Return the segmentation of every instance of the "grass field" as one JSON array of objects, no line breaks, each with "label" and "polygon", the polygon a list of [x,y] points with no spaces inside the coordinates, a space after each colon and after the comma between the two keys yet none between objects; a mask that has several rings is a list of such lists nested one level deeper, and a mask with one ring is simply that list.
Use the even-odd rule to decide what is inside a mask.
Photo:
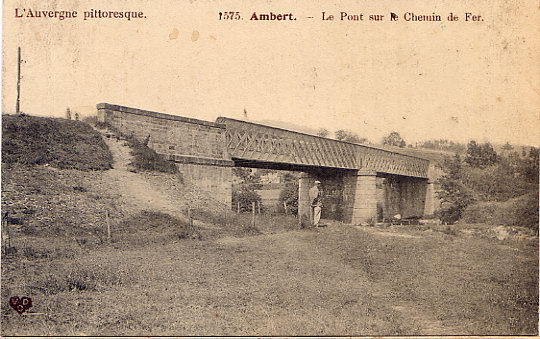
[{"label": "grass field", "polygon": [[[331,226],[317,231],[289,230],[244,237],[213,237],[202,240],[181,240],[132,248],[112,245],[90,250],[73,252],[72,257],[20,260],[5,259],[2,267],[3,295],[30,295],[34,300],[33,315],[20,316],[3,304],[2,335],[308,335],[338,335],[501,334],[512,335],[537,333],[538,280],[538,249],[536,240],[496,240],[409,229],[390,230],[344,226]],[[31,286],[51,286],[50,290],[40,290]]]}]

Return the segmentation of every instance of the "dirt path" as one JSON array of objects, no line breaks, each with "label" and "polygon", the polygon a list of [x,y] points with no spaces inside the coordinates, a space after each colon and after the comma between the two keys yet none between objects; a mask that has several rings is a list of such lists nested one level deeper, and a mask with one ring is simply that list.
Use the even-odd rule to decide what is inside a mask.
[{"label": "dirt path", "polygon": [[[121,197],[123,207],[130,214],[135,214],[145,210],[157,211],[168,214],[182,220],[187,221],[186,211],[189,205],[193,205],[193,201],[197,198],[192,194],[193,188],[189,185],[182,185],[179,177],[173,174],[164,174],[154,175],[146,173],[138,173],[130,171],[129,164],[131,160],[130,147],[125,145],[125,141],[104,137],[105,141],[113,155],[113,169],[104,172],[104,178]],[[205,228],[217,228],[214,226],[195,220],[194,225]],[[178,186],[183,186],[184,190],[180,190]],[[185,198],[187,194],[190,198]]]},{"label": "dirt path", "polygon": [[181,212],[180,208],[184,207],[184,201],[178,201],[177,197],[171,196],[157,187],[148,183],[142,174],[128,171],[128,164],[131,159],[129,146],[124,146],[124,141],[118,141],[113,138],[103,138],[114,156],[113,168],[105,173],[106,179],[117,188],[127,206],[134,212],[138,212],[144,210],[154,210],[168,213],[177,217],[183,217],[183,213]]}]

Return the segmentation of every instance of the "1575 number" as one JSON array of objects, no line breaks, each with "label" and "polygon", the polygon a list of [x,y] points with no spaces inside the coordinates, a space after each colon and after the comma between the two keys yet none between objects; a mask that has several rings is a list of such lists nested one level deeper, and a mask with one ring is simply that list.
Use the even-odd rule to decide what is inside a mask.
[{"label": "1575 number", "polygon": [[219,20],[240,20],[242,19],[240,13],[241,12],[228,11],[230,12],[219,12]]}]

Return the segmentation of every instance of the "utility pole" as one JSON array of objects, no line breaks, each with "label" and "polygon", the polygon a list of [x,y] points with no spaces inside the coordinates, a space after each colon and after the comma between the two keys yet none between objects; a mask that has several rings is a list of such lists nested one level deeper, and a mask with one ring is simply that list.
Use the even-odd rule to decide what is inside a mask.
[{"label": "utility pole", "polygon": [[17,72],[17,92],[16,109],[16,113],[19,114],[20,114],[20,90],[21,70],[21,49],[22,48],[18,47],[18,53]]}]

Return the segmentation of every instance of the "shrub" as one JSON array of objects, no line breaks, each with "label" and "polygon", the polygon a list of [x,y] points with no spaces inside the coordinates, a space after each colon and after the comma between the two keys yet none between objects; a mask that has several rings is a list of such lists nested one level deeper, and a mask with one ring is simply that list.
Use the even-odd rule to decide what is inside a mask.
[{"label": "shrub", "polygon": [[501,208],[502,203],[494,202],[478,202],[478,203],[468,206],[465,210],[463,214],[462,221],[466,223],[487,223],[491,224],[495,222],[496,216],[497,211]]},{"label": "shrub", "polygon": [[261,202],[261,198],[259,194],[255,190],[253,185],[247,184],[242,184],[233,188],[232,197],[232,202],[236,211],[236,206],[240,203],[240,212],[251,212],[252,208],[252,202]]},{"label": "shrub", "polygon": [[505,210],[501,211],[505,224],[530,227],[538,230],[539,222],[539,212],[538,205],[539,207],[538,191],[536,191],[518,198],[510,200],[507,204],[510,205]]},{"label": "shrub", "polygon": [[514,199],[511,199],[505,202],[480,202],[469,206],[464,210],[462,221],[468,223],[482,223],[499,225],[518,226],[525,226],[537,229],[539,220],[538,207],[538,194],[533,192]]},{"label": "shrub", "polygon": [[[133,158],[129,165],[133,166],[135,170],[159,172],[173,174],[180,174],[178,168],[174,162],[166,160],[164,156],[159,154],[148,146],[149,136],[142,142],[132,134],[128,136],[109,124],[99,122],[95,125],[101,128],[107,128],[119,138],[125,140],[128,146],[132,148],[130,153],[133,157]],[[180,176],[181,182],[183,180]]]},{"label": "shrub", "polygon": [[503,201],[520,196],[530,191],[531,185],[518,176],[514,174],[513,169],[503,164],[498,164],[493,166],[489,166],[484,168],[477,168],[466,166],[463,168],[462,179],[463,184],[473,190],[476,194],[478,200],[485,201]]},{"label": "shrub", "polygon": [[298,212],[298,181],[293,182],[295,183],[290,183],[285,187],[281,191],[279,196],[280,208],[285,203],[290,213],[296,215]]},{"label": "shrub", "polygon": [[137,169],[143,171],[151,171],[174,174],[179,172],[177,167],[173,162],[169,161],[152,149],[147,146],[147,143],[138,141],[135,137],[131,137],[128,141],[129,145],[132,149],[131,154],[133,158],[130,164]]},{"label": "shrub", "polygon": [[113,230],[113,241],[120,243],[137,244],[142,245],[154,243],[164,243],[173,240],[192,238],[201,239],[199,231],[195,228],[190,227],[187,221],[182,220],[178,218],[165,213],[152,211],[142,211],[141,213],[134,215],[115,226]]}]

